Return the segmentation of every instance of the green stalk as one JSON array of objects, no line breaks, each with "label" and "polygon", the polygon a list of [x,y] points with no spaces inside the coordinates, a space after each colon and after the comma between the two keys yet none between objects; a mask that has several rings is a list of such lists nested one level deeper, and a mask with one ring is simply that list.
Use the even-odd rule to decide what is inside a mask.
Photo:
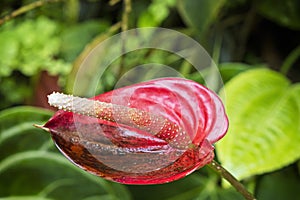
[{"label": "green stalk", "polygon": [[208,166],[216,172],[223,178],[229,182],[239,193],[243,195],[246,200],[256,200],[256,198],[245,188],[243,184],[242,184],[228,171],[224,168],[217,162],[214,159]]},{"label": "green stalk", "polygon": [[281,70],[280,70],[282,74],[286,75],[287,74],[289,70],[297,60],[300,56],[300,46],[297,47],[297,48],[293,50],[285,60],[283,64],[282,65]]}]

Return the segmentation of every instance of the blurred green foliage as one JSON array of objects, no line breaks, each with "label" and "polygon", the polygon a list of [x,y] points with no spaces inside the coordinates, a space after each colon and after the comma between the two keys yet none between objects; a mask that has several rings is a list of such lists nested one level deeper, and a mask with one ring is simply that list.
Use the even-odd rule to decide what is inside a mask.
[{"label": "blurred green foliage", "polygon": [[[59,56],[60,47],[62,42],[59,34],[60,28],[59,23],[42,16],[41,16],[34,20],[30,19],[26,20],[20,23],[14,23],[14,21],[9,22],[0,27],[0,79],[2,87],[0,89],[0,95],[2,98],[2,103],[1,108],[16,104],[21,103],[26,99],[33,95],[32,90],[34,78],[36,78],[41,71],[46,71],[52,75],[61,75],[62,77],[68,74],[71,69],[71,63],[67,62]],[[8,92],[10,91],[15,91],[12,93]]]},{"label": "blurred green foliage", "polygon": [[167,0],[163,1],[157,0],[153,0],[151,4],[148,6],[146,10],[141,13],[138,19],[137,26],[140,27],[145,27],[158,26],[162,24],[164,20],[168,17],[170,13],[170,9],[172,9],[176,4],[176,0]]},{"label": "blurred green foliage", "polygon": [[[298,0],[277,1],[265,0],[260,1],[240,0],[169,0],[165,1],[153,0],[132,0],[127,23],[130,28],[157,26],[179,31],[195,39],[207,50],[217,64],[225,86],[220,92],[227,110],[230,122],[228,134],[216,146],[216,158],[235,175],[260,199],[295,199],[300,189],[300,163],[299,134],[300,114],[299,91],[300,72],[299,68],[300,24],[300,5]],[[94,47],[120,31],[120,22],[124,13],[124,1],[112,4],[103,0],[70,0],[47,4],[45,0],[42,6],[32,9],[0,25],[0,114],[0,199],[163,199],[181,200],[208,199],[244,199],[233,189],[223,184],[219,177],[206,167],[181,180],[163,185],[143,186],[127,186],[109,182],[89,174],[72,165],[57,151],[48,135],[32,126],[34,124],[43,124],[53,113],[47,110],[25,105],[32,105],[37,94],[36,88],[45,81],[38,79],[45,70],[49,76],[58,78],[57,86],[63,91],[71,92],[81,63],[92,51]],[[151,63],[168,66],[182,76],[203,83],[203,78],[193,66],[177,55],[157,49],[141,49],[129,53],[113,61],[98,81],[95,68],[83,75],[82,95],[89,96],[94,93],[89,86],[96,83],[97,93],[113,89],[122,76],[125,85],[135,81],[142,81],[143,77],[135,77],[128,72],[137,66],[152,66]],[[0,4],[0,18],[34,1],[3,0]],[[149,78],[166,75],[154,67],[145,74],[141,67],[139,73]],[[117,50],[117,46],[110,46],[110,50]]]},{"label": "blurred green foliage", "polygon": [[257,1],[257,6],[260,13],[270,19],[283,26],[285,26],[292,29],[296,29],[298,30],[300,29],[300,25],[299,23],[300,19],[300,15],[299,11],[300,7],[300,3],[299,1],[291,0],[287,0],[283,2],[282,2],[278,0],[266,0],[262,1]]},{"label": "blurred green foliage", "polygon": [[[178,8],[183,18],[188,25],[195,29],[195,30],[202,38],[205,35],[212,23],[215,23],[216,19],[218,16],[221,8],[224,6],[225,0],[213,0],[209,1],[205,0],[197,0],[199,1],[191,0],[179,0],[178,3]],[[198,10],[201,9],[201,11]]]},{"label": "blurred green foliage", "polygon": [[26,76],[32,76],[42,70],[47,70],[51,75],[66,74],[70,71],[70,63],[65,62],[61,59],[56,58],[60,49],[61,40],[58,34],[59,28],[59,24],[42,16],[34,20],[27,20],[21,23],[14,25],[13,22],[4,24],[0,30],[0,76],[5,77],[10,76],[14,70],[19,71]]}]

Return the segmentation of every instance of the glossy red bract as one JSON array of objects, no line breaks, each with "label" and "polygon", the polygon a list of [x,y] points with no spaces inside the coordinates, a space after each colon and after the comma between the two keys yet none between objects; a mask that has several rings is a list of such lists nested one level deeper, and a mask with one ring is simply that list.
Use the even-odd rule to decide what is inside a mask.
[{"label": "glossy red bract", "polygon": [[[123,106],[110,112],[98,107],[96,113],[103,117],[98,118],[66,111],[59,111],[43,126],[50,130],[53,139],[60,151],[75,164],[83,169],[106,179],[126,184],[156,184],[170,182],[182,178],[210,162],[214,157],[212,144],[222,138],[227,131],[228,121],[222,103],[215,93],[195,82],[180,78],[161,78],[117,89],[91,98],[96,101],[111,103],[112,107],[116,105]],[[127,113],[132,114],[124,108],[134,108],[138,111],[131,115],[132,122],[127,123],[128,119],[121,121]],[[159,116],[156,123],[152,114]],[[154,126],[155,123],[165,125],[161,126]]]}]

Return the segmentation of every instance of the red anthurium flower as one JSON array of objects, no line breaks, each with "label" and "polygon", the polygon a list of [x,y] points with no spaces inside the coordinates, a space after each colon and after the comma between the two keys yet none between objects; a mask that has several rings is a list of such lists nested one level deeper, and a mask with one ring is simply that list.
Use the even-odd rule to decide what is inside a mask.
[{"label": "red anthurium flower", "polygon": [[56,93],[49,95],[49,104],[60,109],[42,128],[49,130],[55,143],[62,153],[75,164],[83,169],[106,179],[126,184],[156,184],[170,182],[183,177],[212,161],[214,156],[212,144],[224,136],[228,126],[228,121],[222,103],[215,93],[193,81],[180,78],[161,78],[117,89],[97,96],[91,99],[77,97]]}]

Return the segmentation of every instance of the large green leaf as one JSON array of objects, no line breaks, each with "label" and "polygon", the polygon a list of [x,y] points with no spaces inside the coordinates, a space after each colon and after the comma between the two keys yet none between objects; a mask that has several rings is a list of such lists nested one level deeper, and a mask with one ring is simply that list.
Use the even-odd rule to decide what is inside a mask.
[{"label": "large green leaf", "polygon": [[217,144],[217,154],[224,167],[226,168],[240,179],[278,169],[295,161],[300,158],[300,84],[291,85],[289,81],[279,73],[266,69],[255,69],[240,74],[227,83],[222,93],[225,102],[230,124],[227,135]]},{"label": "large green leaf", "polygon": [[70,199],[74,200],[79,199],[131,199],[125,187],[119,184],[108,182],[96,176],[91,175],[72,164],[58,152],[50,138],[50,136],[43,131],[34,127],[33,124],[43,124],[51,116],[52,112],[34,107],[23,106],[0,111],[0,199],[39,199],[43,200],[52,199]]}]

